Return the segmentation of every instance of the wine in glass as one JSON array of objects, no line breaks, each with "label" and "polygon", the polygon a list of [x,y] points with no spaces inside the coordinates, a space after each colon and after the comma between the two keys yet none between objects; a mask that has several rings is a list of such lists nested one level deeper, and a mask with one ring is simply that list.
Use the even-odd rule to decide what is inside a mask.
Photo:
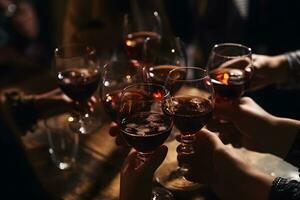
[{"label": "wine in glass", "polygon": [[[192,67],[185,67],[183,68],[178,68],[170,71],[165,84],[166,88],[174,91],[171,98],[165,100],[162,107],[165,114],[173,118],[174,124],[180,132],[180,140],[181,144],[177,147],[178,154],[194,154],[193,142],[194,142],[196,133],[201,130],[212,116],[214,104],[214,91],[209,77],[207,71],[200,68]],[[192,190],[196,189],[201,185],[187,180],[184,176],[188,173],[189,166],[181,162],[177,163],[171,163],[167,164],[159,170],[157,171],[156,180],[165,187],[171,190]],[[182,74],[184,69],[191,76],[178,76],[178,74]]]},{"label": "wine in glass", "polygon": [[138,67],[140,66],[144,56],[144,43],[146,39],[150,39],[151,43],[155,44],[160,41],[161,35],[161,22],[160,17],[157,11],[145,11],[141,13],[138,8],[134,10],[136,11],[129,14],[125,14],[124,19],[124,34],[123,38],[124,42],[124,48],[127,55],[130,60]]},{"label": "wine in glass", "polygon": [[143,69],[143,73],[145,82],[155,83],[164,85],[168,74],[171,70],[180,67],[187,66],[187,58],[183,43],[178,37],[169,36],[165,36],[160,39],[160,41],[155,43],[151,42],[152,38],[148,38],[145,40],[144,47]]},{"label": "wine in glass", "polygon": [[118,125],[120,120],[119,118],[119,114],[121,98],[122,91],[126,86],[141,82],[142,82],[140,71],[133,65],[133,63],[125,59],[120,60],[116,60],[106,64],[103,68],[102,73],[102,80],[100,84],[100,96],[102,104],[106,112],[110,117],[113,122],[112,128],[113,127],[117,128],[117,123]]},{"label": "wine in glass", "polygon": [[225,43],[221,44],[216,44],[213,48],[210,55],[208,63],[208,68],[213,85],[216,93],[217,101],[222,100],[230,100],[242,96],[245,91],[246,90],[253,75],[254,68],[252,63],[251,48],[240,44],[230,43]]},{"label": "wine in glass", "polygon": [[[170,93],[164,86],[155,84],[140,83],[126,87],[122,92],[120,114],[121,112],[121,119],[120,126],[122,133],[122,135],[129,145],[131,145],[137,152],[137,167],[145,162],[150,155],[159,147],[163,144],[170,134],[173,124],[173,118],[164,114],[161,108],[162,102],[170,97]],[[153,188],[152,200],[173,199],[170,192],[161,188]]]},{"label": "wine in glass", "polygon": [[55,48],[55,53],[53,69],[57,81],[59,86],[63,92],[75,102],[79,106],[80,114],[76,116],[73,116],[73,121],[70,122],[70,126],[72,130],[78,133],[83,134],[87,134],[93,132],[97,128],[98,128],[101,122],[93,117],[92,112],[89,106],[88,107],[88,102],[92,95],[97,90],[100,79],[100,70],[99,66],[98,59],[95,48],[85,45],[81,44],[72,45],[59,47]]}]

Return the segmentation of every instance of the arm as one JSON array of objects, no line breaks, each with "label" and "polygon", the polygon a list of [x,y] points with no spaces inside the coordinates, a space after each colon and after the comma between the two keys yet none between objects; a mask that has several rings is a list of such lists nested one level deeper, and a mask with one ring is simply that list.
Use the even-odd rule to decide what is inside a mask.
[{"label": "arm", "polygon": [[179,160],[189,163],[190,169],[189,173],[186,177],[187,179],[201,183],[208,184],[212,189],[221,199],[228,200],[236,200],[240,199],[247,200],[267,200],[272,183],[273,177],[266,175],[250,166],[247,162],[244,161],[240,154],[238,154],[231,148],[223,144],[216,134],[205,130],[204,130],[196,135],[195,148],[195,155],[180,155]]},{"label": "arm", "polygon": [[[219,102],[216,106],[215,112],[218,117],[224,119],[233,123],[233,124],[239,132],[241,137],[241,145],[252,150],[258,151],[260,152],[271,153],[284,158],[287,154],[295,140],[295,139],[300,128],[300,121],[284,118],[277,117],[270,114],[264,110],[251,99],[252,98],[244,97],[234,102]],[[219,129],[220,132],[226,134],[226,130]]]},{"label": "arm", "polygon": [[274,56],[258,55],[253,54],[253,64],[255,68],[255,73],[252,81],[251,82],[250,89],[254,90],[262,88],[269,85],[277,83],[286,86],[295,87],[299,85],[300,75],[300,50],[295,51],[291,52]]}]

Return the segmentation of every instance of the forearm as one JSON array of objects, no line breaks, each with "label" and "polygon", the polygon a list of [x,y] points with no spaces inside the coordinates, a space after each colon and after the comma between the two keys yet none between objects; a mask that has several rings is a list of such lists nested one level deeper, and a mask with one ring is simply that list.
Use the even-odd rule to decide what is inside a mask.
[{"label": "forearm", "polygon": [[228,200],[241,200],[239,199],[248,200],[266,200],[274,178],[270,176],[259,171],[251,166],[246,162],[237,154],[233,151],[227,151],[227,153],[217,154],[220,156],[215,156],[215,164],[218,165],[219,170],[216,170],[220,173],[215,173],[212,185],[213,190],[218,194],[221,199]]},{"label": "forearm", "polygon": [[300,121],[286,118],[282,118],[276,117],[274,119],[274,131],[272,135],[273,138],[270,139],[272,139],[274,143],[273,148],[274,149],[269,152],[271,152],[280,157],[285,158],[288,153],[293,145],[300,129]]}]

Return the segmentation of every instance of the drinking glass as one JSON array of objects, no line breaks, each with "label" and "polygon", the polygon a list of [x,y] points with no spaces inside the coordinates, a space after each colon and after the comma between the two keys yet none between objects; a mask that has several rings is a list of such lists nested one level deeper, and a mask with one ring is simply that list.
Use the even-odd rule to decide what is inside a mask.
[{"label": "drinking glass", "polygon": [[51,158],[53,162],[59,169],[64,170],[71,168],[75,163],[78,150],[79,140],[79,135],[70,129],[69,125],[69,121],[72,117],[68,114],[64,114],[52,117],[45,120],[45,125],[47,129],[47,133],[49,145],[49,151]]},{"label": "drinking glass", "polygon": [[[174,124],[180,132],[180,140],[181,144],[177,148],[177,154],[194,154],[193,142],[194,142],[196,133],[200,131],[206,124],[212,115],[214,106],[214,91],[207,71],[203,69],[195,67],[185,67],[183,68],[178,68],[170,71],[165,84],[166,88],[173,91],[171,98],[165,100],[162,107],[165,114],[166,114],[173,118]],[[164,172],[159,170],[156,175],[156,180],[165,187],[172,190],[193,190],[199,187],[199,184],[186,180],[184,176],[188,173],[189,166],[184,163],[179,162],[178,164],[172,163],[165,167],[169,169],[169,173]],[[190,73],[189,77],[181,74]]]},{"label": "drinking glass", "polygon": [[153,11],[145,10],[143,12],[138,8],[137,8],[129,14],[125,14],[124,19],[124,34],[123,32],[124,48],[126,53],[128,57],[136,66],[140,65],[143,59],[144,54],[143,48],[145,39],[149,38],[152,42],[156,42],[160,40],[161,36],[162,29],[161,20],[159,15],[157,11]]},{"label": "drinking glass", "polygon": [[101,122],[93,117],[92,109],[89,105],[89,100],[98,87],[99,82],[101,77],[98,59],[95,48],[85,45],[81,44],[72,45],[59,47],[55,48],[55,55],[54,60],[53,71],[55,75],[59,86],[65,94],[69,97],[78,105],[80,112],[79,114],[73,116],[73,121],[70,122],[70,127],[78,133],[83,134],[87,134],[92,132],[99,127]]},{"label": "drinking glass", "polygon": [[[160,146],[163,144],[170,134],[173,125],[173,121],[171,117],[164,114],[161,108],[162,102],[170,97],[170,93],[164,86],[155,84],[139,83],[141,84],[135,84],[127,87],[122,91],[120,112],[121,116],[120,128],[123,136],[127,143],[133,147],[137,152],[137,166],[145,162],[150,155]],[[170,192],[161,188],[157,189],[154,188],[152,198],[153,200],[168,199],[173,199]]]},{"label": "drinking glass", "polygon": [[217,101],[230,100],[242,96],[245,91],[246,90],[253,75],[254,69],[252,62],[251,48],[240,44],[231,43],[215,44],[209,56],[208,64],[208,68],[211,79],[216,93]]},{"label": "drinking glass", "polygon": [[117,124],[119,123],[119,114],[121,98],[122,90],[127,86],[135,83],[142,82],[141,73],[140,75],[140,70],[135,67],[129,60],[123,59],[113,61],[104,65],[102,73],[102,80],[100,83],[100,94],[101,102],[106,112],[110,117],[113,122],[112,128],[117,128]]},{"label": "drinking glass", "polygon": [[153,42],[151,38],[146,38],[144,45],[143,71],[144,78],[145,82],[155,83],[164,85],[168,74],[170,70],[180,67],[187,66],[187,58],[183,43],[179,37],[168,36],[164,36],[158,41]]}]

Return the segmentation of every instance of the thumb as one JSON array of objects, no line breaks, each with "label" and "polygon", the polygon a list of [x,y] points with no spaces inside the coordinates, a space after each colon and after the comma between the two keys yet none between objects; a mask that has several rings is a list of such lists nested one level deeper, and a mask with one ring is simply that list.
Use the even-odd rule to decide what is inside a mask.
[{"label": "thumb", "polygon": [[161,164],[165,158],[167,154],[168,150],[168,148],[164,145],[160,147],[147,159],[147,160],[143,165],[141,168],[142,171],[146,171],[147,173],[149,172],[154,173],[155,171]]}]

